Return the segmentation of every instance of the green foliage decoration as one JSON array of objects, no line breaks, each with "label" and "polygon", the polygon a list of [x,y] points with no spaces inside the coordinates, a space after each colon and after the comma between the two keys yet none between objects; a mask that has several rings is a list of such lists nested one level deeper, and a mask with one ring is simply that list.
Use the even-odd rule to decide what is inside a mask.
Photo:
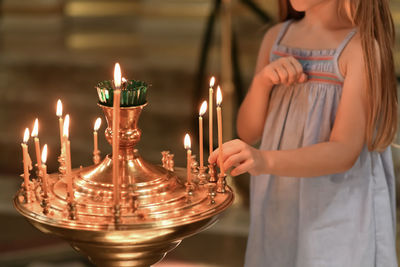
[{"label": "green foliage decoration", "polygon": [[[146,103],[146,98],[148,86],[146,82],[135,80],[124,80],[121,85],[121,90],[120,105],[122,107],[127,107],[138,106],[142,105]],[[97,83],[96,87],[100,104],[111,107],[113,106],[113,96],[115,88],[112,80],[107,80]]]}]

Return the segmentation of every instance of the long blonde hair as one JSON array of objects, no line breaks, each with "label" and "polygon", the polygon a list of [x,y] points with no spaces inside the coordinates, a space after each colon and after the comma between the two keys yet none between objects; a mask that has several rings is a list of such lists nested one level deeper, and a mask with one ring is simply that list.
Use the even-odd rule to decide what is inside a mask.
[{"label": "long blonde hair", "polygon": [[[364,59],[367,85],[367,119],[366,140],[369,150],[383,151],[393,140],[397,130],[397,86],[394,68],[393,51],[395,39],[395,30],[389,6],[388,0],[340,0],[339,7],[346,11],[347,15],[354,25],[358,27],[361,40]],[[304,12],[299,12],[293,9],[289,0],[279,0],[279,10],[280,20],[284,21],[288,19],[299,19],[304,16]]]}]

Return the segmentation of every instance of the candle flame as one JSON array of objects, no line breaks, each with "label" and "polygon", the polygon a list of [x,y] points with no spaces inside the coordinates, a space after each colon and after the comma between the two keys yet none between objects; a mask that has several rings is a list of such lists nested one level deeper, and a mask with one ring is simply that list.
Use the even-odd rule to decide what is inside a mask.
[{"label": "candle flame", "polygon": [[29,134],[30,136],[29,132],[29,128],[26,128],[24,134],[23,142],[26,143],[27,143],[29,139]]},{"label": "candle flame", "polygon": [[68,138],[69,136],[69,129],[70,117],[68,113],[65,117],[64,122],[63,129],[63,133],[64,137]]},{"label": "candle flame", "polygon": [[102,121],[100,117],[96,119],[94,126],[94,131],[98,131],[99,127],[100,129],[101,123]]},{"label": "candle flame", "polygon": [[211,88],[214,86],[215,82],[215,78],[213,75],[210,80],[210,83],[209,84]]},{"label": "candle flame", "polygon": [[184,145],[185,149],[191,149],[191,140],[189,134],[186,134],[184,140]]},{"label": "candle flame", "polygon": [[47,144],[46,144],[43,146],[41,158],[43,164],[45,164],[47,160]]},{"label": "candle flame", "polygon": [[117,63],[115,64],[114,73],[114,84],[116,89],[119,89],[121,85],[121,69],[119,63]]},{"label": "candle flame", "polygon": [[38,127],[39,127],[38,123],[38,119],[36,118],[35,120],[33,129],[31,135],[33,137],[37,137],[38,135]]},{"label": "candle flame", "polygon": [[222,101],[222,94],[220,86],[217,87],[216,99],[216,103],[219,107],[221,105]]},{"label": "candle flame", "polygon": [[207,101],[204,101],[201,106],[200,109],[199,116],[203,116],[205,113],[207,109]]},{"label": "candle flame", "polygon": [[62,103],[60,99],[59,98],[57,102],[57,106],[56,115],[59,117],[63,116],[62,115]]}]

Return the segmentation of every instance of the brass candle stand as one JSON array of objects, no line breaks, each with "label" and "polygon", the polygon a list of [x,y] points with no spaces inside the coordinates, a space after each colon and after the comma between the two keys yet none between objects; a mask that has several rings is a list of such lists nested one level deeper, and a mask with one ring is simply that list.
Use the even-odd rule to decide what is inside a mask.
[{"label": "brass candle stand", "polygon": [[[150,266],[161,260],[165,254],[173,249],[185,238],[201,231],[215,223],[220,213],[232,204],[235,195],[229,187],[224,185],[223,193],[215,191],[221,187],[216,182],[215,165],[211,166],[210,175],[203,170],[199,170],[199,177],[186,186],[185,169],[174,167],[173,155],[168,152],[163,153],[162,166],[150,164],[141,157],[135,146],[140,140],[141,132],[137,125],[142,110],[146,105],[120,108],[120,128],[119,133],[120,142],[118,155],[108,155],[98,164],[72,170],[74,194],[70,199],[68,195],[64,158],[60,157],[60,172],[47,175],[48,193],[45,197],[41,193],[41,187],[37,179],[32,179],[32,186],[28,186],[28,193],[23,185],[14,198],[14,204],[17,211],[27,218],[30,223],[42,232],[55,235],[68,241],[75,250],[85,255],[97,266]],[[120,186],[119,205],[114,207],[112,175],[112,156],[118,156],[120,172],[119,181]],[[109,126],[105,132],[107,140],[111,143],[113,133],[111,128],[113,108],[99,104],[104,113]]]}]

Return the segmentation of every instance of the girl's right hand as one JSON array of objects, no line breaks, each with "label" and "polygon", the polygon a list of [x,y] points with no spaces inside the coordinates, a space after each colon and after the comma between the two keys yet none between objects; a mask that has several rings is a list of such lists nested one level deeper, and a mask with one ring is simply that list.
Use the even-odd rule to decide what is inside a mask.
[{"label": "girl's right hand", "polygon": [[299,61],[291,56],[286,57],[282,57],[272,62],[267,65],[256,74],[255,78],[266,86],[271,86],[281,84],[290,85],[296,83],[304,83],[307,79],[307,75],[303,72],[303,68]]}]

